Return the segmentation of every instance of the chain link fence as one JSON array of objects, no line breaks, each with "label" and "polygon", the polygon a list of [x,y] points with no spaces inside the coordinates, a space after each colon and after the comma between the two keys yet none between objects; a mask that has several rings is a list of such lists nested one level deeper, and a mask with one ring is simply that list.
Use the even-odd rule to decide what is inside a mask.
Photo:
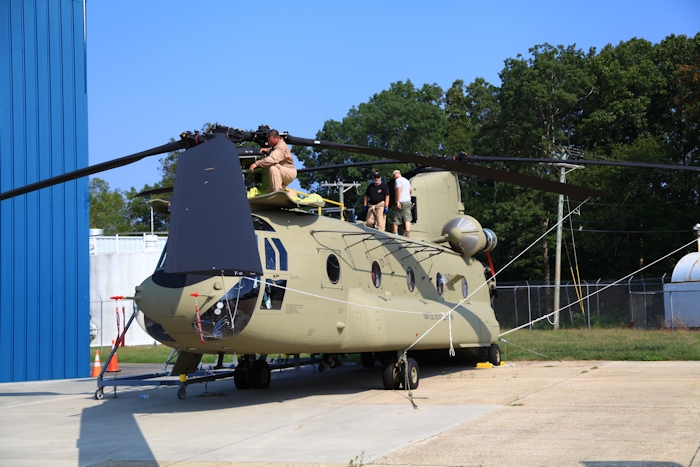
[{"label": "chain link fence", "polygon": [[[664,295],[664,281],[666,277],[654,279],[630,280],[611,285],[613,281],[607,281],[600,279],[593,281],[582,281],[580,288],[571,282],[560,284],[560,327],[625,327],[641,329],[657,329],[670,327],[665,318]],[[498,283],[498,297],[493,304],[497,319],[503,329],[510,329],[530,322],[553,312],[555,285],[526,281]],[[554,321],[554,315],[530,325],[530,329],[550,329]]]}]

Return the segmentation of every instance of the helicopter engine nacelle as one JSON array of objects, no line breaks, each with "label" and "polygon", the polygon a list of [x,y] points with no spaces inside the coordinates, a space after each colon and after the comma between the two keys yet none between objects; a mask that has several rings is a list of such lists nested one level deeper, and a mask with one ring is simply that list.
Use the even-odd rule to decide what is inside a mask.
[{"label": "helicopter engine nacelle", "polygon": [[442,240],[448,242],[453,250],[467,257],[469,257],[479,252],[485,252],[492,251],[495,247],[497,243],[497,239],[496,235],[492,230],[483,228],[474,217],[463,215],[452,219],[445,224],[442,230]]}]

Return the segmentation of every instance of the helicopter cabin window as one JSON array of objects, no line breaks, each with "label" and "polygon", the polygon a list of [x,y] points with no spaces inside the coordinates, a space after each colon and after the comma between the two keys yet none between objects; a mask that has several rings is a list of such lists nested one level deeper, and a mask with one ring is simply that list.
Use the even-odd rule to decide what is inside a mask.
[{"label": "helicopter cabin window", "polygon": [[442,295],[444,290],[444,278],[442,274],[441,273],[437,273],[436,280],[436,285],[437,291],[439,295]]},{"label": "helicopter cabin window", "polygon": [[327,274],[329,279],[332,284],[337,284],[340,278],[340,267],[338,258],[334,254],[330,254],[327,259],[326,264]]},{"label": "helicopter cabin window", "polygon": [[271,239],[277,248],[279,253],[280,261],[280,270],[287,271],[288,269],[288,259],[287,252],[279,238],[273,238]]},{"label": "helicopter cabin window", "polygon": [[275,251],[267,238],[264,239],[265,251],[266,265],[266,269],[272,270],[276,269],[276,255]]},{"label": "helicopter cabin window", "polygon": [[466,278],[462,278],[462,291],[464,298],[467,298],[468,296],[468,284]]},{"label": "helicopter cabin window", "polygon": [[410,292],[413,292],[415,287],[415,276],[413,271],[411,267],[408,267],[406,273],[407,286]]},{"label": "helicopter cabin window", "polygon": [[375,260],[372,264],[371,273],[371,278],[373,283],[376,288],[379,288],[381,285],[381,269],[379,265]]},{"label": "helicopter cabin window", "polygon": [[272,232],[276,231],[274,229],[269,223],[262,219],[256,216],[252,216],[253,223],[254,227],[255,230],[268,231]]},{"label": "helicopter cabin window", "polygon": [[260,309],[275,310],[279,310],[281,309],[286,289],[286,280],[280,280],[274,281],[267,278],[263,292],[263,298],[261,302]]}]

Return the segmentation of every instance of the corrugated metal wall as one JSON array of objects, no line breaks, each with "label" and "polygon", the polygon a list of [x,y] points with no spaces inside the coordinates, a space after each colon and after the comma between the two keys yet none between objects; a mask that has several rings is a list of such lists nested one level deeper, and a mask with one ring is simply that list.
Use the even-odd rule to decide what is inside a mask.
[{"label": "corrugated metal wall", "polygon": [[[0,382],[83,377],[89,376],[89,322],[88,179],[84,178],[0,202]],[[84,0],[2,0],[0,4],[0,190],[4,191],[88,165],[85,20]]]}]

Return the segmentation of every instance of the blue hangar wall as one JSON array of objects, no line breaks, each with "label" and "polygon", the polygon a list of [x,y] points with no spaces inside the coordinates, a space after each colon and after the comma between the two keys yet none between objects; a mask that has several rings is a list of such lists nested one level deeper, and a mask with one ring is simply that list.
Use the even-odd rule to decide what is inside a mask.
[{"label": "blue hangar wall", "polygon": [[[90,369],[89,334],[88,178],[83,178],[0,202],[0,382],[87,377]],[[0,5],[0,191],[5,191],[87,166],[88,162],[87,128],[85,0],[1,0]]]}]

